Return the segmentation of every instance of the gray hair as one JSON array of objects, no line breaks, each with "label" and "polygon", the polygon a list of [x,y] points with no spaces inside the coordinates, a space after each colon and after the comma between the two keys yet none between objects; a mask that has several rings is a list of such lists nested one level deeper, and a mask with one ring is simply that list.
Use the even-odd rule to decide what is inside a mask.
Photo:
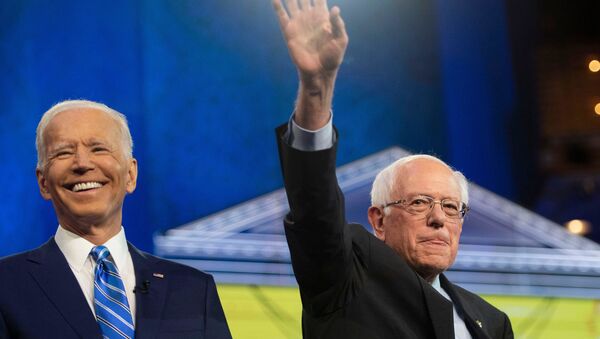
[{"label": "gray hair", "polygon": [[37,169],[42,170],[46,164],[46,150],[44,138],[44,133],[46,128],[52,119],[62,112],[73,109],[89,108],[99,110],[105,113],[117,122],[120,133],[122,137],[122,148],[123,152],[128,158],[132,158],[133,142],[125,115],[101,103],[87,100],[66,100],[56,104],[46,111],[41,118],[36,130]]},{"label": "gray hair", "polygon": [[[396,184],[396,173],[401,167],[417,159],[426,159],[435,161],[445,166],[452,171],[454,177],[460,189],[461,201],[468,205],[469,200],[468,191],[468,183],[465,177],[461,172],[453,170],[452,168],[439,158],[430,155],[422,154],[417,154],[404,157],[397,160],[378,173],[373,183],[371,193],[371,206],[382,206],[391,201],[392,199],[392,191]],[[388,213],[385,209],[383,213]]]}]

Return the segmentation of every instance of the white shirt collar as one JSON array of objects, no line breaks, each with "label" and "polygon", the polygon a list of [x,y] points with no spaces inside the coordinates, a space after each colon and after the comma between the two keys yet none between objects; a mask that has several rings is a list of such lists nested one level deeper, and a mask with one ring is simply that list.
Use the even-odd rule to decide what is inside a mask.
[{"label": "white shirt collar", "polygon": [[432,287],[439,291],[441,288],[441,284],[439,279],[439,275],[436,275],[434,279],[431,284]]},{"label": "white shirt collar", "polygon": [[451,301],[451,299],[449,295],[447,293],[441,286],[439,275],[437,275],[431,284],[432,287],[436,290],[443,296],[447,299]]},{"label": "white shirt collar", "polygon": [[[59,225],[55,235],[55,240],[59,248],[64,255],[70,267],[75,271],[79,272],[85,265],[89,257],[90,252],[95,245],[87,240],[65,229]],[[124,229],[122,226],[120,231],[103,245],[107,247],[117,267],[125,267],[128,254],[128,247]]]}]

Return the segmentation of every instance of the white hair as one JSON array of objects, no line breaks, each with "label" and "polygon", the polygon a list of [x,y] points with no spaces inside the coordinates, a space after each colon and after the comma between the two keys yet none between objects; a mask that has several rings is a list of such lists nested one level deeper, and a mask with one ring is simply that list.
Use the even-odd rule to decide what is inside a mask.
[{"label": "white hair", "polygon": [[87,100],[66,100],[56,104],[46,111],[41,118],[36,130],[37,169],[42,170],[46,164],[46,147],[44,137],[44,133],[46,128],[52,119],[62,112],[73,109],[89,108],[99,110],[106,113],[110,117],[116,121],[122,138],[121,144],[123,153],[129,158],[132,158],[133,142],[125,115],[101,103]]},{"label": "white hair", "polygon": [[[439,158],[430,155],[422,154],[417,154],[404,157],[397,160],[378,173],[373,183],[371,193],[371,205],[374,206],[380,207],[391,201],[394,187],[396,186],[396,182],[398,170],[403,166],[415,160],[422,159],[426,159],[435,161],[443,165],[452,171],[454,177],[460,189],[461,201],[468,205],[469,200],[468,191],[468,183],[465,177],[461,172],[453,170],[452,168]],[[385,209],[383,213],[388,213]]]}]

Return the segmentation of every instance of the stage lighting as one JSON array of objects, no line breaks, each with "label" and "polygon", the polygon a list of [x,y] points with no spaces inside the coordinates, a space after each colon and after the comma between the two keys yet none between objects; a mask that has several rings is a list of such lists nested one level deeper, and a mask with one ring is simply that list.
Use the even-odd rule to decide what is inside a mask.
[{"label": "stage lighting", "polygon": [[566,223],[565,225],[568,231],[571,233],[579,235],[583,235],[589,233],[591,229],[591,224],[587,221],[579,219],[575,219]]}]

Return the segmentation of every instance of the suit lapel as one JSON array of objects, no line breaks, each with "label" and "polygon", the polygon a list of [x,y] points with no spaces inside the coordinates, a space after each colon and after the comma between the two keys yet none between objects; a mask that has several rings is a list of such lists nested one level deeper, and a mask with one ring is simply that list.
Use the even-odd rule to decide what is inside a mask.
[{"label": "suit lapel", "polygon": [[30,266],[29,272],[68,324],[82,337],[91,338],[100,336],[100,331],[92,312],[78,283],[64,256],[56,244],[53,237],[47,243],[43,245],[38,249],[30,253],[28,259]]},{"label": "suit lapel", "polygon": [[461,295],[451,282],[442,274],[440,276],[440,283],[442,287],[448,294],[451,298],[458,313],[463,319],[473,339],[489,339],[490,337],[483,329],[484,324],[482,322],[479,316],[471,309],[470,304],[465,302]]},{"label": "suit lapel", "polygon": [[157,271],[158,266],[155,258],[137,250],[134,246],[129,243],[129,251],[133,261],[136,278],[136,337],[155,338],[158,331],[160,320],[162,319],[167,290],[167,277],[159,270]]},{"label": "suit lapel", "polygon": [[455,337],[454,333],[453,314],[452,303],[449,301],[438,292],[428,283],[423,279],[419,277],[419,279],[425,298],[428,311],[432,321],[432,325],[436,338],[440,339],[443,338],[453,339]]}]

